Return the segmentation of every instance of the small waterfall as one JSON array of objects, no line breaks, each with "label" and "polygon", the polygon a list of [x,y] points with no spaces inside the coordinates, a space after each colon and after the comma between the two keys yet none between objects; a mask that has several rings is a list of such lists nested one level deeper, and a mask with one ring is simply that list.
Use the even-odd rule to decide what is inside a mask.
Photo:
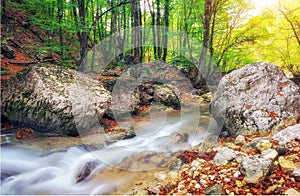
[{"label": "small waterfall", "polygon": [[[1,193],[4,194],[96,194],[108,194],[122,184],[134,178],[130,172],[116,179],[94,177],[109,167],[113,168],[118,166],[125,158],[129,158],[135,154],[147,151],[162,152],[173,152],[185,149],[199,143],[203,138],[206,130],[205,125],[196,129],[193,123],[198,123],[198,119],[192,118],[193,114],[191,113],[183,119],[180,115],[176,115],[162,122],[159,117],[155,119],[136,130],[137,136],[133,138],[119,141],[115,143],[108,145],[102,149],[94,151],[90,151],[79,146],[70,148],[65,152],[57,152],[44,156],[31,152],[13,148],[7,145],[2,147],[1,160]],[[80,182],[76,182],[76,177],[86,163],[97,161],[97,165],[89,175],[90,177]],[[174,143],[170,140],[170,136],[175,134],[188,135],[187,141]]]}]

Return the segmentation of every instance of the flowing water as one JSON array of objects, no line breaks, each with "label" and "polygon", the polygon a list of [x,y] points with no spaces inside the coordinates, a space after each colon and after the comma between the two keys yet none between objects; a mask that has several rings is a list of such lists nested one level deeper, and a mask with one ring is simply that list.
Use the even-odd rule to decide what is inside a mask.
[{"label": "flowing water", "polygon": [[[69,148],[68,151],[56,152],[45,155],[31,151],[13,147],[12,145],[6,144],[1,147],[1,193],[4,194],[106,194],[124,194],[138,183],[145,183],[147,178],[150,183],[153,179],[153,173],[162,170],[172,158],[170,153],[185,149],[200,143],[206,134],[210,118],[208,114],[201,113],[201,115],[191,112],[172,112],[168,113],[164,112],[152,114],[150,117],[137,117],[134,121],[134,126],[137,136],[131,139],[121,140],[96,150],[91,150],[87,147],[82,145]],[[87,178],[82,181],[78,182],[77,178],[85,163],[96,161],[98,165]],[[184,137],[179,137],[188,134],[188,139],[184,141]],[[161,160],[165,163],[162,167]]]}]

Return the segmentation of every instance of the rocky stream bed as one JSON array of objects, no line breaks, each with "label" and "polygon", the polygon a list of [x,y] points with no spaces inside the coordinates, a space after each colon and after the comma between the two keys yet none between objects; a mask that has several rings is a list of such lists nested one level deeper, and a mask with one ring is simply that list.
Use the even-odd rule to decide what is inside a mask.
[{"label": "rocky stream bed", "polygon": [[[1,117],[2,121],[1,136],[1,194],[8,194],[209,194],[228,194],[232,195],[263,194],[277,194],[300,195],[300,128],[299,124],[300,102],[300,91],[299,86],[287,78],[277,66],[269,63],[254,63],[225,75],[221,80],[216,93],[211,98],[209,93],[201,96],[190,94],[171,84],[163,84],[149,81],[139,86],[133,91],[126,91],[126,86],[115,96],[111,88],[106,86],[107,80],[116,79],[106,76],[96,80],[84,74],[69,69],[46,65],[39,65],[30,67],[4,83],[1,99]],[[163,76],[173,78],[168,72]],[[125,84],[131,79],[124,78]]]}]

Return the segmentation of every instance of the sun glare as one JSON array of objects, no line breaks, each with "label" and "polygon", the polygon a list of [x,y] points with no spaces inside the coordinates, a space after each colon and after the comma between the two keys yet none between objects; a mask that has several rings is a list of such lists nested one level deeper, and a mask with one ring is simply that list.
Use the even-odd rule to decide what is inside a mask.
[{"label": "sun glare", "polygon": [[255,12],[259,13],[260,12],[267,8],[271,8],[275,6],[278,1],[279,0],[252,0],[252,4],[254,5]]}]

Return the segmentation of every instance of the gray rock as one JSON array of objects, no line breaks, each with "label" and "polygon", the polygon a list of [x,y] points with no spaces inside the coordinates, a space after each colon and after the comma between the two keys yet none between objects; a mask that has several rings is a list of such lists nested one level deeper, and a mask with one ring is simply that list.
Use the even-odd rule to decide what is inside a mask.
[{"label": "gray rock", "polygon": [[[220,123],[224,123],[225,127],[231,132],[231,135],[244,135],[277,133],[283,126],[296,124],[297,120],[297,116],[300,112],[300,88],[295,83],[288,79],[279,67],[273,64],[265,63],[254,63],[245,66],[226,75],[221,80],[218,89],[211,103],[211,112],[216,120]],[[225,115],[224,121],[222,120]]]},{"label": "gray rock", "polygon": [[5,88],[2,89],[1,106],[2,115],[15,124],[25,127],[31,128],[35,131],[46,133],[50,135],[78,135],[78,132],[83,133],[98,130],[100,126],[98,121],[107,110],[109,106],[111,97],[109,92],[97,81],[89,78],[85,75],[74,70],[56,66],[40,64],[30,67],[24,71],[19,73],[4,84]]},{"label": "gray rock", "polygon": [[114,117],[117,117],[115,116],[126,114],[136,110],[140,101],[140,95],[139,90],[136,90],[135,81],[133,80],[128,79],[124,79],[122,80],[118,80],[114,86],[112,92],[112,99],[110,108],[108,112],[106,113],[111,117],[113,113]]},{"label": "gray rock", "polygon": [[288,151],[289,149],[284,145],[281,144],[277,146],[276,149],[276,150],[280,156],[285,155]]},{"label": "gray rock", "polygon": [[101,163],[100,160],[93,160],[95,161],[91,161],[84,164],[77,173],[76,176],[76,183],[78,183],[84,180],[88,177],[89,177],[93,170]]},{"label": "gray rock", "polygon": [[13,49],[9,46],[5,44],[1,44],[1,55],[2,55],[7,58],[10,59],[14,59],[15,57],[15,53]]},{"label": "gray rock", "polygon": [[267,138],[256,138],[254,139],[250,142],[246,144],[243,147],[242,145],[242,150],[248,152],[255,151],[262,152],[271,148],[272,146],[272,142]]},{"label": "gray rock", "polygon": [[226,165],[229,161],[233,160],[236,156],[235,152],[227,147],[222,147],[224,148],[221,148],[215,156],[213,160],[214,164],[219,165]]},{"label": "gray rock", "polygon": [[205,193],[205,195],[221,195],[225,194],[223,190],[221,189],[223,189],[222,185],[218,184],[217,184],[215,185],[214,185],[210,187],[206,188]]},{"label": "gray rock", "polygon": [[273,139],[278,141],[280,142],[278,143],[283,145],[297,138],[300,139],[300,124],[295,124],[297,125],[290,126],[284,129],[277,133],[273,136]]},{"label": "gray rock", "polygon": [[263,151],[260,156],[262,158],[268,159],[272,160],[273,163],[278,157],[278,152],[276,150],[272,149],[268,149],[268,150]]},{"label": "gray rock", "polygon": [[202,142],[194,147],[194,148],[204,152],[210,151],[215,148],[220,148],[221,146],[220,142],[219,141],[219,136],[217,135],[208,135]]},{"label": "gray rock", "polygon": [[245,144],[246,142],[245,137],[241,135],[238,135],[235,140],[234,142],[235,144],[240,146],[241,145]]},{"label": "gray rock", "polygon": [[172,89],[172,87],[168,85],[157,85],[155,86],[154,97],[154,101],[159,102],[167,106],[174,107],[172,108],[176,108],[180,107],[180,101],[178,97],[176,95]]},{"label": "gray rock", "polygon": [[291,176],[295,178],[296,181],[300,182],[300,168],[298,168],[294,169],[294,170],[291,175]]},{"label": "gray rock", "polygon": [[264,158],[260,158],[253,156],[255,157],[243,157],[242,161],[239,168],[239,169],[243,176],[244,174],[244,181],[248,183],[258,183],[266,177],[269,173],[272,166],[272,161],[268,159]]}]

